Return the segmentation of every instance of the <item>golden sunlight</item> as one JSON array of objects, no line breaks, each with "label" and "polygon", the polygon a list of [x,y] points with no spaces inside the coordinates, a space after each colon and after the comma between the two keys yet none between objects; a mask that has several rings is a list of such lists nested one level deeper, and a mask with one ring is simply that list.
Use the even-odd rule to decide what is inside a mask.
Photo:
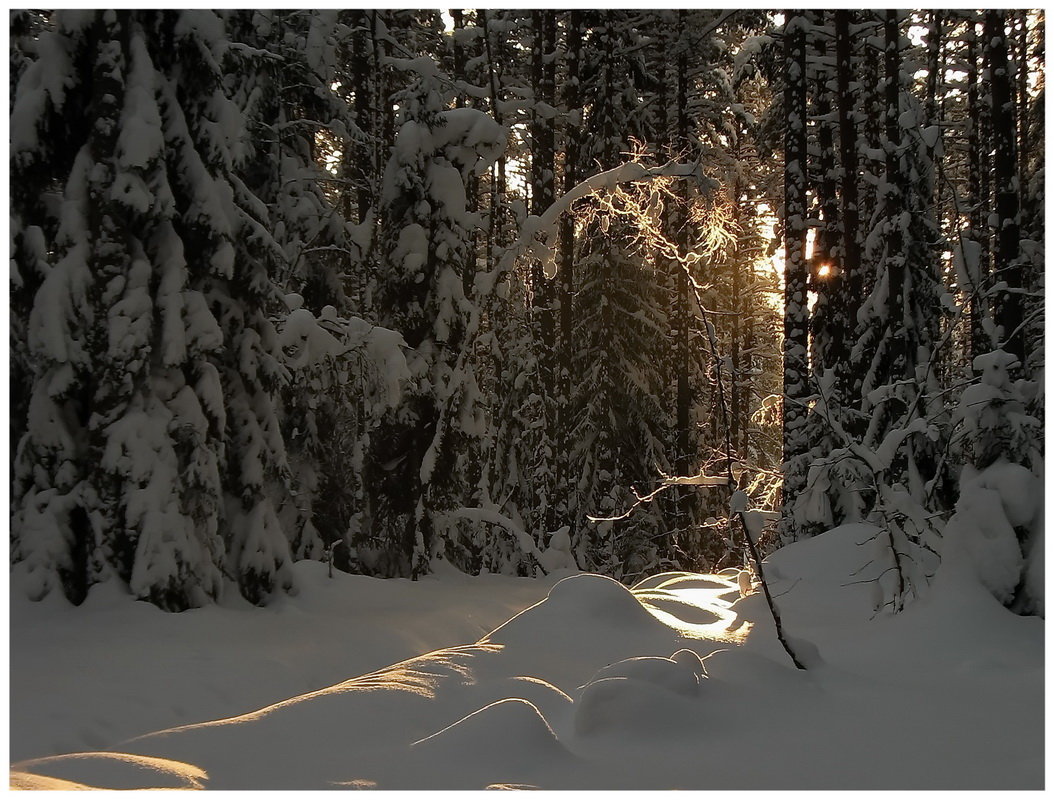
[{"label": "golden sunlight", "polygon": [[[733,643],[741,643],[746,639],[753,626],[751,622],[741,619],[731,608],[732,603],[723,596],[740,590],[738,584],[721,575],[704,575],[692,576],[687,579],[679,574],[675,574],[670,580],[647,588],[633,589],[633,594],[652,615],[687,638],[702,639]],[[693,586],[692,579],[700,579],[712,585],[705,588]]]}]

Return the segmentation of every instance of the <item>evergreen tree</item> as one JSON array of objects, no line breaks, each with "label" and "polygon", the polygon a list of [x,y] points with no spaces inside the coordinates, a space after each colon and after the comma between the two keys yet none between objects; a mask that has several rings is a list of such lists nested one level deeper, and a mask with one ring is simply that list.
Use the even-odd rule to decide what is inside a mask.
[{"label": "evergreen tree", "polygon": [[[222,19],[209,12],[57,12],[44,56],[25,72],[16,94],[14,114],[21,127],[12,156],[23,165],[45,164],[44,135],[65,126],[73,163],[55,159],[48,179],[63,190],[53,261],[34,299],[28,327],[34,369],[28,426],[18,448],[14,508],[15,557],[35,579],[29,591],[36,597],[61,587],[72,601],[80,603],[90,585],[115,573],[135,594],[172,610],[200,604],[219,593],[223,573],[232,576],[253,603],[291,584],[288,548],[275,515],[285,465],[273,394],[283,376],[266,307],[275,297],[268,270],[274,244],[258,217],[259,205],[236,173],[251,155],[242,114],[224,90],[223,65],[231,54]],[[63,100],[41,87],[38,70],[63,80]]]},{"label": "evergreen tree", "polygon": [[[575,370],[577,389],[570,403],[574,413],[571,462],[580,476],[573,513],[601,517],[616,513],[630,502],[629,487],[654,480],[657,468],[668,473],[671,469],[665,444],[670,419],[660,400],[662,379],[655,371],[668,329],[658,275],[631,246],[633,234],[624,221],[597,214],[584,228],[579,243],[575,300],[577,335]],[[592,56],[582,66],[583,94],[595,100],[586,110],[586,125],[595,134],[579,158],[608,169],[620,163],[631,146],[630,138],[647,141],[650,121],[642,115],[635,99],[645,77],[631,15],[613,12],[599,15],[587,38],[584,50]],[[621,577],[638,575],[656,556],[652,539],[658,531],[657,509],[652,509],[617,527],[602,522],[596,530],[578,530],[573,546],[581,566]]]},{"label": "evergreen tree", "polygon": [[400,332],[413,352],[410,366],[418,384],[374,438],[373,469],[379,480],[383,473],[388,488],[375,511],[375,521],[399,558],[408,560],[399,569],[415,577],[428,572],[433,558],[445,558],[465,567],[471,562],[471,548],[442,517],[462,505],[467,490],[461,476],[482,428],[477,383],[466,356],[466,331],[473,311],[464,294],[463,272],[473,267],[468,233],[480,220],[466,210],[464,176],[485,169],[504,145],[503,129],[480,112],[469,108],[446,110],[439,76],[434,63],[419,59],[405,65],[419,73],[399,100],[403,117],[385,175],[380,202],[384,226],[375,302],[384,309],[383,324]]}]

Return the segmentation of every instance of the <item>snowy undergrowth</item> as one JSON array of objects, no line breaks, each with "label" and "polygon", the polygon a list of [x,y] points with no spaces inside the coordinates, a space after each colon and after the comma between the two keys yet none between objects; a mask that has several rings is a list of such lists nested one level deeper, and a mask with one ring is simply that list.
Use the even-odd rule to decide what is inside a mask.
[{"label": "snowy undergrowth", "polygon": [[[966,570],[940,574],[923,597],[897,616],[876,615],[871,558],[875,528],[854,524],[784,548],[769,559],[765,568],[791,638],[816,647],[807,672],[794,669],[776,641],[764,602],[757,592],[741,597],[738,576],[663,575],[645,580],[631,592],[608,578],[584,574],[543,582],[497,577],[388,581],[339,575],[331,581],[317,565],[298,564],[301,594],[265,611],[221,606],[171,616],[114,597],[93,597],[86,610],[16,601],[12,617],[12,755],[15,759],[106,748],[113,752],[64,755],[15,763],[20,784],[61,786],[55,780],[104,787],[180,786],[237,789],[372,787],[402,789],[534,786],[545,788],[857,788],[1040,788],[1043,780],[1043,621],[1012,615]],[[167,730],[122,742],[148,725]],[[498,626],[501,619],[536,600],[542,600]],[[169,726],[205,719],[218,720],[179,728]],[[377,669],[418,652],[426,655]]]}]

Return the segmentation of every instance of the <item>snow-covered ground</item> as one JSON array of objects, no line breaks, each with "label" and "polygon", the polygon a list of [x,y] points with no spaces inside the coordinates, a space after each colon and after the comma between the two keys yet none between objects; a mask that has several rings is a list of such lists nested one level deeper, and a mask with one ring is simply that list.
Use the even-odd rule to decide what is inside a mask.
[{"label": "snow-covered ground", "polygon": [[866,543],[874,529],[855,524],[785,548],[767,560],[768,576],[786,627],[810,669],[798,672],[779,648],[763,597],[756,591],[741,597],[737,575],[705,576],[679,573],[652,577],[630,591],[603,576],[562,574],[542,580],[444,575],[415,582],[334,574],[310,561],[295,565],[300,593],[261,611],[238,603],[169,615],[100,586],[80,610],[53,599],[29,604],[14,586],[11,619],[11,749],[13,786],[48,788],[205,787],[223,789],[435,789],[528,786],[549,789],[835,789],[1038,789],[1043,787],[1043,620],[1009,614],[968,571],[941,572],[922,598],[899,615],[875,614]]}]

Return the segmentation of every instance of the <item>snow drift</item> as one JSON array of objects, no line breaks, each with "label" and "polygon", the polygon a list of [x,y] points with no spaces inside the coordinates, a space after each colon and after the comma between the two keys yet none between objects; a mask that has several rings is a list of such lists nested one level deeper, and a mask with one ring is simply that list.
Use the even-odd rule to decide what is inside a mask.
[{"label": "snow drift", "polygon": [[[25,666],[55,643],[37,631],[60,631],[75,618],[87,633],[125,616],[124,635],[143,634],[143,644],[120,655],[133,661],[153,636],[190,648],[234,619],[259,621],[260,632],[298,630],[310,645],[299,660],[277,636],[266,649],[305,669],[323,654],[373,649],[429,607],[432,636],[465,635],[465,617],[524,608],[472,644],[443,647],[248,711],[104,743],[78,753],[45,752],[47,722],[28,699],[13,706],[12,747],[33,731],[40,750],[13,765],[12,784],[23,788],[119,788],[304,789],[314,788],[455,789],[534,787],[549,789],[981,789],[1040,788],[1043,781],[1043,636],[1041,619],[1017,617],[1002,607],[974,574],[955,570],[897,616],[876,612],[867,553],[875,528],[853,524],[785,548],[768,559],[772,588],[791,636],[816,646],[809,671],[796,671],[778,645],[763,601],[736,575],[705,576],[677,573],[651,577],[631,590],[605,577],[580,573],[554,583],[488,576],[392,582],[341,574],[328,581],[317,565],[297,564],[302,593],[272,609],[211,608],[174,616],[113,601],[81,609],[16,602],[12,621],[13,697],[30,683]],[[214,652],[225,670],[235,666],[245,703],[271,666],[258,650],[242,654],[215,638],[201,653]],[[62,681],[78,662],[82,693],[105,689],[105,664],[67,658],[46,665],[49,680]],[[136,703],[165,703],[165,674],[131,682],[124,703],[96,710],[118,717]],[[64,643],[67,655],[94,654],[97,643],[88,636]],[[368,636],[360,625],[387,605],[390,615]],[[201,687],[209,686],[208,664],[199,664]]]}]

